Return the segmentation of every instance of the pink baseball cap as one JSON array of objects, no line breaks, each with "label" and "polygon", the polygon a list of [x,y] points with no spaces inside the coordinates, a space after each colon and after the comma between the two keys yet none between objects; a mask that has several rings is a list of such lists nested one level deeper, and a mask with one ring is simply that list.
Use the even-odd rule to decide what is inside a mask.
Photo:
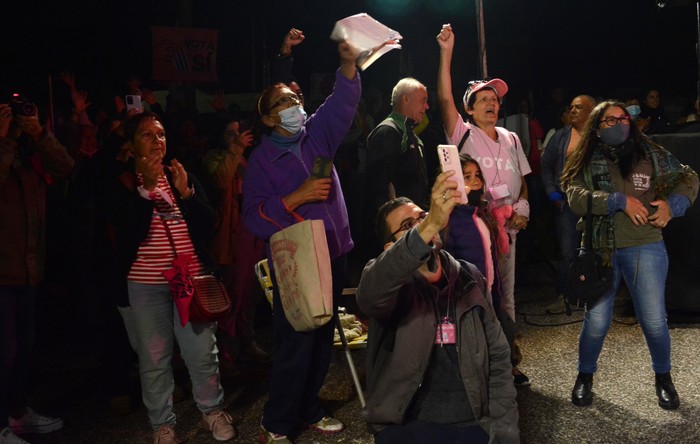
[{"label": "pink baseball cap", "polygon": [[498,78],[494,78],[489,80],[474,80],[469,82],[463,98],[464,107],[466,108],[472,95],[485,88],[491,88],[496,94],[499,99],[502,99],[508,91],[508,86],[504,81]]}]

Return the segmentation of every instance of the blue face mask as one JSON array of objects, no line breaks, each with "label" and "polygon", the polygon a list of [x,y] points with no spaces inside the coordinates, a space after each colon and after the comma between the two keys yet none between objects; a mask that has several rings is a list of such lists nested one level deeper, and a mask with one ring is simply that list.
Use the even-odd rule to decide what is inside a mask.
[{"label": "blue face mask", "polygon": [[632,118],[633,119],[637,119],[641,113],[641,107],[638,105],[631,105],[626,107],[626,109],[628,113]]},{"label": "blue face mask", "polygon": [[301,105],[296,105],[278,112],[281,120],[280,127],[295,135],[299,133],[305,122],[307,117],[306,113]]},{"label": "blue face mask", "polygon": [[618,123],[613,126],[601,128],[599,130],[599,136],[602,141],[606,144],[610,146],[617,146],[625,142],[629,135],[630,125],[620,124],[622,123]]}]

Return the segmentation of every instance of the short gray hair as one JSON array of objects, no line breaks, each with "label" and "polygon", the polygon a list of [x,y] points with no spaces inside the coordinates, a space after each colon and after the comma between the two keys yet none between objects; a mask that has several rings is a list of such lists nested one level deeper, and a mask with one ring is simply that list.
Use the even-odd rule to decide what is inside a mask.
[{"label": "short gray hair", "polygon": [[424,85],[419,81],[414,78],[408,77],[400,80],[394,87],[392,91],[391,100],[391,105],[393,109],[399,102],[401,97],[405,95],[409,95],[418,89],[426,89],[425,85]]}]

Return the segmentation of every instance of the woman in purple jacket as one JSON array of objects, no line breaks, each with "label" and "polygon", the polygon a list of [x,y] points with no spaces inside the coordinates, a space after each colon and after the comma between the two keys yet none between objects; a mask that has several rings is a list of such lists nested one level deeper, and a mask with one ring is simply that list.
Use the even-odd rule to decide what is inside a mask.
[{"label": "woman in purple jacket", "polygon": [[[318,158],[332,159],[351,124],[361,93],[360,78],[355,66],[358,51],[344,41],[338,45],[341,62],[333,91],[313,115],[307,118],[299,97],[284,84],[273,85],[263,92],[258,103],[261,120],[269,132],[252,153],[243,183],[243,212],[245,225],[254,235],[265,240],[268,259],[271,265],[269,238],[283,227],[288,227],[296,222],[293,212],[306,219],[320,219],[324,221],[331,260],[334,298],[341,294],[345,282],[346,268],[346,255],[353,247],[345,203],[335,167],[328,178],[311,177],[314,161]],[[279,295],[275,289],[273,300],[274,307],[275,351],[267,402],[264,409],[259,438],[260,442],[289,443],[289,438],[301,425],[326,433],[339,433],[345,428],[341,422],[327,415],[318,402],[317,396],[327,373],[332,353],[333,321],[311,332],[297,332],[290,325],[282,310]]]}]

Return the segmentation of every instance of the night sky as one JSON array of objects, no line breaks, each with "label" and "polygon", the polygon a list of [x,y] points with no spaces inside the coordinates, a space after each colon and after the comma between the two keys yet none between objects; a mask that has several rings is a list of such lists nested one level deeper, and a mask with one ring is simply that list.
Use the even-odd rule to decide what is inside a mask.
[{"label": "night sky", "polygon": [[[192,0],[191,24],[178,22],[178,1],[158,0],[42,2],[12,1],[0,30],[4,42],[0,63],[0,81],[3,87],[24,90],[29,96],[45,94],[47,76],[64,69],[76,72],[80,86],[96,95],[122,89],[126,77],[133,72],[149,79],[151,70],[150,26],[186,26],[219,29],[219,83],[197,85],[208,92],[220,87],[229,92],[259,92],[262,88],[263,61],[276,53],[285,32],[293,26],[304,30],[308,39],[295,50],[295,74],[303,87],[309,87],[312,72],[333,72],[339,63],[335,46],[328,37],[336,20],[362,11],[403,34],[403,50],[390,52],[362,74],[366,85],[373,84],[387,93],[398,79],[410,74],[434,89],[439,51],[434,38],[443,23],[452,23],[457,38],[452,77],[456,90],[462,90],[466,81],[477,77],[477,39],[474,0],[300,0],[296,2],[263,0],[252,1]],[[555,83],[564,86],[571,94],[584,93],[603,96],[640,94],[644,89],[655,86],[666,96],[695,96],[699,64],[695,51],[697,36],[696,2],[677,0],[659,10],[654,0],[484,0],[489,75],[505,79],[511,87],[511,96],[522,96],[529,91],[542,98]],[[153,89],[165,88],[165,84],[152,84]]]}]

